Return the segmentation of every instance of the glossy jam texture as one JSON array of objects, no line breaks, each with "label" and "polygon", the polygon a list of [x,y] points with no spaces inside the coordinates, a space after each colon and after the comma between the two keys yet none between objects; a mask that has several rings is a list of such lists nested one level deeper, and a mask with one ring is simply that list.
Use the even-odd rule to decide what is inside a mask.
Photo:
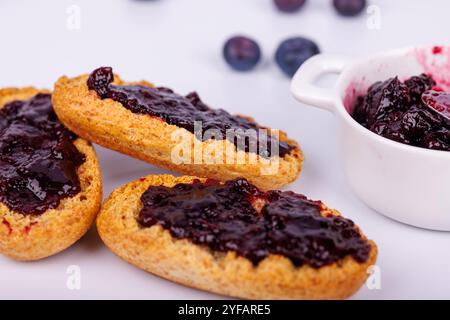
[{"label": "glossy jam texture", "polygon": [[41,214],[49,209],[57,207],[62,199],[77,194],[80,190],[80,184],[76,169],[85,161],[84,155],[80,153],[72,143],[76,136],[63,126],[58,120],[53,110],[50,94],[38,94],[32,98],[24,101],[19,100],[8,103],[0,110],[0,201],[10,209],[23,214]]},{"label": "glossy jam texture", "polygon": [[221,184],[211,181],[204,183],[197,181],[191,184],[179,184],[171,188],[160,186],[149,188],[141,197],[143,207],[138,216],[138,221],[142,227],[150,227],[154,225],[160,225],[169,231],[173,237],[180,239],[188,239],[197,244],[208,246],[212,250],[221,252],[232,251],[248,259],[255,265],[271,254],[283,255],[291,260],[295,266],[308,265],[317,268],[336,262],[349,255],[359,262],[367,261],[370,251],[370,245],[360,235],[353,222],[342,217],[321,215],[322,202],[309,200],[304,196],[290,192],[274,191],[262,192],[243,178]]},{"label": "glossy jam texture", "polygon": [[[170,89],[161,87],[155,88],[139,85],[113,85],[114,76],[111,68],[103,67],[93,71],[88,79],[87,83],[89,90],[95,90],[102,99],[109,98],[120,103],[133,113],[150,115],[160,118],[169,124],[178,126],[196,134],[197,139],[204,140],[212,138],[204,133],[208,130],[213,129],[220,134],[222,140],[227,137],[227,130],[233,131],[245,139],[245,143],[239,143],[237,138],[232,138],[233,142],[237,147],[246,151],[256,151],[249,147],[257,144],[257,154],[266,157],[272,156],[272,144],[275,151],[278,143],[278,154],[282,157],[290,152],[294,147],[288,143],[280,141],[268,133],[259,138],[250,138],[240,134],[235,130],[243,130],[254,129],[257,135],[261,128],[257,123],[242,117],[230,115],[227,111],[220,109],[213,109],[206,105],[195,92],[183,96],[176,93]],[[194,125],[196,120],[200,125],[197,133]],[[257,140],[252,143],[252,139]]]},{"label": "glossy jam texture", "polygon": [[353,113],[353,118],[365,127],[381,136],[406,144],[429,149],[450,151],[450,121],[424,104],[422,96],[435,87],[436,83],[432,78],[424,74],[412,77],[403,82],[397,78],[392,78],[382,82],[376,82],[368,89],[368,93],[364,96],[358,97]]}]

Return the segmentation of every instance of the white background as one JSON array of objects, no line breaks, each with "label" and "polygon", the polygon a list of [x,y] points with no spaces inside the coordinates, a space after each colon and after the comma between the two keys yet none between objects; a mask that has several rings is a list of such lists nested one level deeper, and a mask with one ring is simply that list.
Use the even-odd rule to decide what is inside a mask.
[{"label": "white background", "polygon": [[[369,1],[381,8],[381,30],[371,30],[366,27],[367,14],[351,20],[336,15],[328,0],[310,0],[301,12],[292,15],[280,14],[274,8],[271,0],[167,0],[149,1],[127,0],[66,1],[0,0],[0,86],[33,86],[50,88],[61,74],[72,75],[89,72],[98,66],[109,65],[124,78],[130,80],[146,79],[155,83],[172,87],[182,94],[196,89],[209,105],[254,116],[260,123],[282,129],[300,142],[307,159],[301,178],[289,187],[338,209],[361,226],[365,233],[378,243],[382,290],[370,290],[364,287],[353,297],[358,299],[423,298],[450,298],[450,234],[423,230],[395,222],[369,209],[351,193],[344,179],[334,117],[326,112],[300,105],[289,94],[289,80],[281,73],[273,62],[274,51],[281,40],[292,35],[308,36],[317,41],[323,52],[355,56],[408,45],[449,42],[450,20],[448,16],[450,5],[448,1],[399,0]],[[86,298],[181,299],[214,299],[222,297],[171,283],[128,265],[106,249],[93,229],[73,247],[53,257],[38,262],[19,263],[0,256],[0,298],[49,298],[72,299]],[[105,197],[118,186],[144,175],[165,172],[150,165],[97,146],[103,174]],[[222,60],[221,49],[225,40],[236,32],[253,36],[262,46],[264,60],[255,71],[243,74],[231,71]],[[66,270],[69,265],[78,265],[81,269],[81,291],[68,291]],[[67,29],[68,7],[74,4],[81,8],[81,30]]]}]

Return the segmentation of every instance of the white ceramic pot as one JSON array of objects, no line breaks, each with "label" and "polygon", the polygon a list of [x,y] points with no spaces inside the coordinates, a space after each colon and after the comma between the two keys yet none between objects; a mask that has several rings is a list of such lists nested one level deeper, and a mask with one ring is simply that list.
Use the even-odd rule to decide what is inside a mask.
[{"label": "white ceramic pot", "polygon": [[[357,196],[369,206],[379,212],[396,220],[416,226],[430,229],[450,231],[450,152],[424,149],[392,141],[376,134],[363,127],[350,116],[357,95],[366,94],[368,86],[377,81],[383,81],[391,77],[397,76],[402,79],[423,73],[432,74],[434,78],[443,89],[450,92],[450,46],[429,46],[427,47],[409,48],[386,52],[353,61],[340,57],[329,55],[318,55],[306,61],[297,72],[292,80],[291,90],[296,99],[303,103],[315,106],[332,112],[336,117],[339,127],[345,173],[349,184]],[[314,86],[314,80],[327,73],[338,73],[339,77],[335,85],[331,90]]]}]

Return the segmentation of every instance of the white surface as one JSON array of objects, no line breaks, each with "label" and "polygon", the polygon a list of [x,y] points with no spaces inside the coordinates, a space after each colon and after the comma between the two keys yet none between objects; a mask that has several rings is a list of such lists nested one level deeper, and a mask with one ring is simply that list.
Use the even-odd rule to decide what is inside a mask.
[{"label": "white surface", "polygon": [[[423,230],[397,223],[369,209],[352,194],[344,179],[337,137],[336,123],[330,114],[310,107],[301,107],[289,94],[289,80],[282,75],[272,61],[274,51],[280,40],[291,35],[305,35],[317,40],[323,52],[356,55],[423,43],[441,43],[449,41],[448,1],[399,0],[395,1],[369,1],[379,4],[382,11],[381,30],[368,30],[365,15],[355,19],[342,19],[335,14],[327,1],[312,1],[303,11],[291,16],[277,14],[270,0],[180,0],[138,1],[128,0],[76,1],[16,1],[0,1],[0,33],[2,42],[0,60],[0,85],[50,87],[60,74],[74,75],[90,71],[101,65],[111,65],[126,79],[134,80],[144,78],[159,84],[171,86],[181,93],[196,89],[210,105],[253,115],[262,123],[275,128],[281,128],[300,141],[306,156],[305,166],[301,178],[289,188],[325,202],[356,221],[379,246],[378,264],[381,269],[382,290],[370,290],[363,287],[353,298],[450,298],[450,279],[448,275],[450,234]],[[0,257],[0,298],[78,298],[213,299],[219,296],[183,287],[145,273],[118,259],[103,246],[95,231],[91,230],[81,241],[61,254],[39,262],[19,263]],[[221,47],[227,36],[242,32],[255,37],[262,45],[264,60],[255,72],[241,74],[230,71],[221,59]],[[113,189],[140,176],[163,171],[144,163],[98,147],[104,179],[104,194],[108,195]],[[72,3],[81,7],[81,29],[73,31],[66,29],[66,9]],[[70,291],[66,287],[68,265],[80,265],[82,278],[81,290]]]}]

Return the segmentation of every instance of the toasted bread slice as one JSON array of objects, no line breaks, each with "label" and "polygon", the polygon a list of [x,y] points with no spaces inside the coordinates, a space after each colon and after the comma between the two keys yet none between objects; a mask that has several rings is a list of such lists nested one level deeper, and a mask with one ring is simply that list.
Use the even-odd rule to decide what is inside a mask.
[{"label": "toasted bread slice", "polygon": [[[100,208],[102,197],[102,183],[98,160],[93,146],[85,140],[78,138],[73,142],[77,149],[84,155],[86,160],[77,170],[80,182],[81,191],[74,196],[62,199],[58,207],[54,209],[50,209],[41,214],[29,214],[25,215],[11,210],[4,204],[0,202],[0,253],[17,260],[38,260],[55,254],[69,247],[86,233],[92,224]],[[0,89],[0,109],[9,102],[29,99],[40,92],[48,93],[48,91],[41,91],[31,87],[22,89],[14,88]]]},{"label": "toasted bread slice", "polygon": [[[159,166],[187,174],[211,178],[223,181],[240,177],[244,177],[254,184],[263,189],[277,188],[295,180],[300,173],[303,163],[303,154],[295,141],[289,139],[283,132],[279,132],[279,139],[296,147],[283,157],[275,156],[268,160],[258,155],[236,150],[235,146],[228,140],[215,140],[197,141],[193,133],[185,129],[168,123],[157,117],[134,113],[127,109],[120,103],[110,99],[101,99],[94,90],[88,90],[87,81],[89,75],[83,75],[73,78],[61,77],[55,85],[53,96],[53,102],[55,110],[60,120],[70,129],[81,137],[106,147]],[[186,159],[181,160],[173,153],[180,145],[180,138],[189,143],[190,156]],[[137,84],[153,87],[150,83],[144,81],[137,83],[125,83],[116,74],[113,83],[118,85]],[[213,154],[209,154],[207,150],[227,150],[227,154],[221,160]],[[201,157],[194,158],[198,153],[199,149]],[[228,162],[225,157],[232,160]]]},{"label": "toasted bread slice", "polygon": [[[341,261],[315,269],[307,264],[297,268],[287,257],[279,255],[270,255],[255,266],[248,260],[231,251],[225,252],[212,251],[209,247],[195,244],[191,240],[174,238],[169,231],[157,224],[150,227],[142,227],[136,220],[142,207],[141,196],[150,186],[161,186],[172,187],[179,183],[190,183],[199,178],[187,176],[175,177],[167,175],[145,177],[130,183],[114,191],[105,202],[97,219],[97,228],[102,239],[109,248],[118,256],[137,267],[172,281],[191,287],[230,296],[253,299],[339,299],[349,297],[359,289],[366,279],[368,267],[374,264],[377,256],[377,248],[374,242],[368,241],[370,252],[366,262],[360,263],[348,255]],[[337,211],[323,207],[323,215],[340,215]],[[361,233],[362,239],[367,239]]]}]

